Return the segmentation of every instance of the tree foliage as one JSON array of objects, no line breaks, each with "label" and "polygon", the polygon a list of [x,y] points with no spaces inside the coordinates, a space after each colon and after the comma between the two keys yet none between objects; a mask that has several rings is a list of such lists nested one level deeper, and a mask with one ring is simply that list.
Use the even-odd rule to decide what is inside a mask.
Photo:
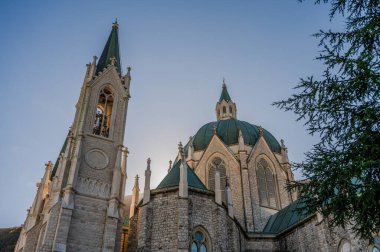
[{"label": "tree foliage", "polygon": [[330,21],[340,15],[344,20],[344,31],[320,31],[313,36],[320,40],[319,46],[321,50],[317,60],[323,61],[324,69],[318,78],[312,77],[302,78],[295,88],[295,93],[289,98],[273,104],[287,111],[292,111],[298,116],[298,120],[304,121],[309,133],[320,136],[320,140],[306,155],[305,161],[294,164],[295,168],[300,169],[310,183],[295,182],[289,185],[289,189],[299,189],[301,199],[305,201],[309,213],[318,211],[327,218],[332,226],[352,227],[356,234],[363,238],[370,239],[380,228],[380,0],[315,0],[316,4],[326,3],[330,4]]}]

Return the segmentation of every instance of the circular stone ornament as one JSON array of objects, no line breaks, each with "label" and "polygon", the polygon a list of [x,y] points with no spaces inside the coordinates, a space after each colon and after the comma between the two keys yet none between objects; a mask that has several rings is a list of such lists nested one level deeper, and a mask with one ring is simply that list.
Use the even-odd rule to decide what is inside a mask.
[{"label": "circular stone ornament", "polygon": [[92,168],[98,170],[106,168],[109,163],[109,159],[106,153],[101,150],[97,149],[92,149],[86,153],[85,158],[86,163]]}]

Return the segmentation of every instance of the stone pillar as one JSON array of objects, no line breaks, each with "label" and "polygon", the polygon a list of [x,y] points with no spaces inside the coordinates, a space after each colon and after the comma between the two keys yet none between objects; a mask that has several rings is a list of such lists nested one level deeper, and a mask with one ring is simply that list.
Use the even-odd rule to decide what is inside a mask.
[{"label": "stone pillar", "polygon": [[147,167],[145,173],[145,180],[144,191],[143,200],[143,204],[145,204],[149,203],[150,199],[150,181],[151,173],[150,166],[151,160],[149,157],[147,160]]},{"label": "stone pillar", "polygon": [[81,153],[80,153],[82,146],[81,147],[82,141],[82,136],[78,134],[77,141],[77,145],[76,143],[74,154],[72,159],[71,160],[71,164],[70,168],[67,182],[67,186],[64,189],[64,194],[63,198],[62,205],[63,208],[74,209],[74,189],[73,191],[77,178],[78,171],[79,167],[79,163],[78,160],[80,156]]},{"label": "stone pillar", "polygon": [[215,173],[215,201],[218,205],[222,205],[222,195],[221,190],[222,192],[220,183],[221,182],[220,177],[220,173],[218,169]]},{"label": "stone pillar", "polygon": [[129,218],[131,218],[135,213],[135,209],[137,206],[139,198],[139,179],[138,175],[136,175],[133,189],[132,190],[132,200],[130,209],[130,213]]},{"label": "stone pillar", "polygon": [[180,168],[180,173],[179,190],[179,197],[183,198],[187,198],[188,196],[188,189],[187,172],[187,165],[185,161],[186,160],[182,160],[182,162]]},{"label": "stone pillar", "polygon": [[250,185],[248,168],[247,161],[248,156],[246,150],[241,150],[240,147],[240,143],[239,146],[239,156],[241,168],[242,186],[244,205],[246,230],[249,232],[254,232],[254,219],[253,215],[252,198]]},{"label": "stone pillar", "polygon": [[194,159],[193,155],[194,151],[193,143],[193,139],[190,135],[189,142],[189,143],[187,151],[187,158],[186,160],[189,166],[193,169],[194,169]]},{"label": "stone pillar", "polygon": [[226,179],[226,190],[225,188],[226,194],[226,198],[228,209],[228,214],[232,219],[234,216],[233,207],[232,196],[232,192],[230,187],[229,178],[228,176]]},{"label": "stone pillar", "polygon": [[115,218],[119,218],[118,208],[119,204],[120,190],[121,175],[122,155],[122,151],[123,147],[121,144],[118,148],[117,156],[114,169],[113,174],[111,189],[111,196],[108,203],[107,216]]},{"label": "stone pillar", "polygon": [[127,161],[128,153],[129,153],[127,148],[125,147],[123,147],[122,150],[122,161],[121,165],[122,179],[121,183],[122,183],[121,200],[124,200],[125,192],[125,188],[127,176]]}]

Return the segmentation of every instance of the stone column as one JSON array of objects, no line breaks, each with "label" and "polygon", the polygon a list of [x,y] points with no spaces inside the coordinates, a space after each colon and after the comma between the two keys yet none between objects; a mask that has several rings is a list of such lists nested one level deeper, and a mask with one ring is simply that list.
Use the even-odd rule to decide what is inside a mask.
[{"label": "stone column", "polygon": [[125,192],[125,188],[127,176],[127,161],[128,153],[129,153],[127,148],[125,147],[123,147],[122,150],[122,162],[121,166],[122,178],[121,184],[122,183],[121,199],[124,200]]},{"label": "stone column", "polygon": [[145,180],[144,191],[143,200],[143,204],[145,204],[149,203],[150,199],[150,181],[151,173],[150,166],[151,160],[149,157],[147,160],[147,167],[145,173]]},{"label": "stone column", "polygon": [[188,189],[187,172],[187,165],[185,161],[183,159],[180,168],[180,173],[179,190],[179,197],[183,198],[187,198],[188,196]]}]

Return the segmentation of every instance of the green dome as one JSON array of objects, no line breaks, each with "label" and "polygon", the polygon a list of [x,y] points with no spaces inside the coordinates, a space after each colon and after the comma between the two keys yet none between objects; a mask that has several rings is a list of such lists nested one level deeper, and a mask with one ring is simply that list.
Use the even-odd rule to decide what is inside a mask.
[{"label": "green dome", "polygon": [[[215,125],[217,128],[217,134],[220,139],[227,145],[238,144],[239,128],[242,132],[245,144],[253,146],[255,145],[259,138],[259,127],[244,121],[237,120],[232,118],[233,119],[221,120],[216,122],[212,122],[208,123],[201,127],[195,135],[193,139],[193,145],[195,150],[202,150],[206,149],[213,135],[213,129]],[[281,146],[275,138],[271,133],[264,129],[263,130],[264,137],[270,148],[274,152],[281,152]]]}]

